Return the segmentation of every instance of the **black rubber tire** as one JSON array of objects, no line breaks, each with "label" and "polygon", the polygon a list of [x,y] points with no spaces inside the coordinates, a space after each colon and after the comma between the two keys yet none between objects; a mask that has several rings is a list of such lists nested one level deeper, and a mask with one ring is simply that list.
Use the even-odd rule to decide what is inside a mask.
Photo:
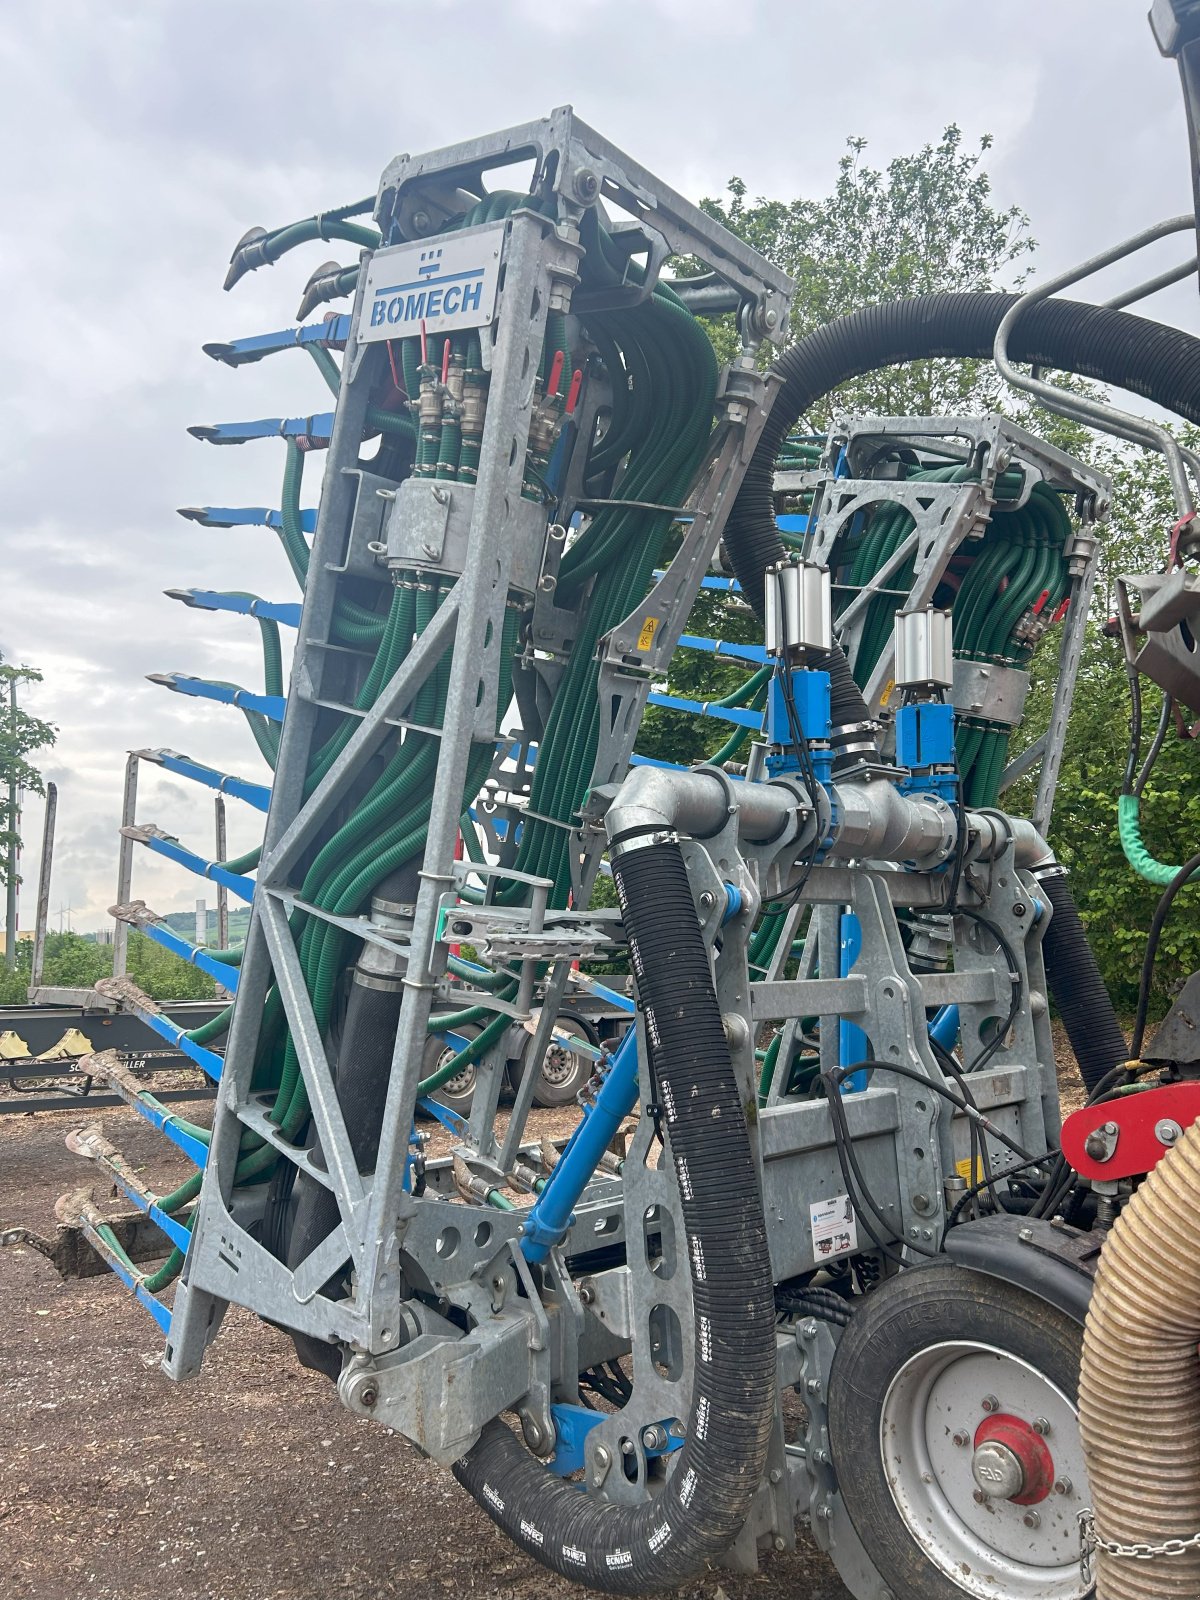
[{"label": "black rubber tire", "polygon": [[[593,1061],[587,1056],[574,1051],[566,1052],[564,1048],[552,1044],[551,1049],[563,1049],[571,1058],[574,1069],[569,1077],[558,1083],[550,1082],[543,1071],[539,1071],[538,1081],[533,1093],[533,1104],[543,1108],[557,1108],[574,1102],[578,1093],[593,1074]],[[570,1013],[561,1013],[556,1020],[557,1026],[578,1036],[595,1042],[590,1026],[581,1018]]]},{"label": "black rubber tire", "polygon": [[1077,1399],[1083,1328],[1058,1309],[1012,1285],[958,1266],[944,1257],[890,1279],[868,1296],[839,1341],[829,1377],[828,1418],[831,1453],[845,1507],[868,1555],[887,1581],[894,1600],[963,1600],[968,1593],[932,1564],[910,1533],[896,1507],[884,1471],[880,1442],[881,1411],[891,1380],[909,1359],[942,1340],[973,1337],[1011,1352],[1036,1367],[1073,1401]]},{"label": "black rubber tire", "polygon": [[[461,1116],[469,1116],[472,1104],[476,1080],[476,1067],[473,1063],[447,1083],[432,1093],[431,1098]],[[447,1048],[442,1034],[431,1034],[426,1044],[422,1067],[423,1076],[427,1077],[437,1070],[445,1055]],[[465,1039],[474,1039],[480,1030],[475,1025],[465,1025],[452,1030]]]}]

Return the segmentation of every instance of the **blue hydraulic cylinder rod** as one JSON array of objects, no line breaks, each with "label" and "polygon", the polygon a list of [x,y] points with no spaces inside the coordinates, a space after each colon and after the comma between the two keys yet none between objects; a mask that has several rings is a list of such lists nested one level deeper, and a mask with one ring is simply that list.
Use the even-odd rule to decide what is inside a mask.
[{"label": "blue hydraulic cylinder rod", "polygon": [[[844,977],[849,975],[862,951],[862,930],[858,918],[850,912],[843,912],[840,917],[839,934],[839,976]],[[868,1038],[863,1029],[853,1022],[843,1019],[839,1023],[839,1065],[844,1069],[868,1058],[869,1052]],[[867,1087],[867,1074],[864,1070],[850,1073],[842,1080],[841,1087],[843,1093],[859,1092]]]},{"label": "blue hydraulic cylinder rod", "polygon": [[542,1263],[566,1234],[575,1207],[625,1117],[629,1115],[638,1101],[637,1027],[629,1027],[613,1056],[608,1072],[596,1098],[573,1133],[538,1198],[529,1209],[522,1229],[521,1248],[528,1262]]},{"label": "blue hydraulic cylinder rod", "polygon": [[928,1030],[930,1037],[945,1051],[952,1052],[956,1045],[960,1028],[959,1007],[955,1004],[947,1004],[938,1009],[930,1023]]}]

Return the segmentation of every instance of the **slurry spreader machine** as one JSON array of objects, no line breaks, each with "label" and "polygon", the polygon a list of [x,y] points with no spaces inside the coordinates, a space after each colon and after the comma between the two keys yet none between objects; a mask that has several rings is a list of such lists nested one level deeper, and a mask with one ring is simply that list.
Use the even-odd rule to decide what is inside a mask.
[{"label": "slurry spreader machine", "polygon": [[[189,508],[204,525],[274,528],[304,603],[185,589],[175,599],[258,619],[266,662],[262,690],[170,675],[168,688],[240,708],[275,775],[269,791],[165,750],[137,753],[267,811],[262,850],[221,864],[128,817],[118,917],[179,943],[129,892],[132,853],[146,847],[253,900],[245,947],[198,956],[237,1000],[178,1044],[220,1084],[211,1131],[170,1113],[111,1056],[90,1064],[195,1162],[196,1175],[169,1196],[152,1195],[95,1132],[73,1140],[161,1232],[154,1268],[79,1194],[62,1206],[164,1329],[168,1376],[193,1376],[232,1301],[284,1330],[352,1413],[383,1423],[442,1465],[528,1556],[596,1591],[640,1595],[674,1587],[713,1563],[747,1567],[807,1526],[858,1600],[1070,1599],[1200,1594],[1199,1151],[1195,979],[1150,1047],[1121,1033],[1047,832],[1110,488],[1097,472],[999,416],[840,418],[815,441],[801,420],[838,383],[893,362],[935,356],[995,358],[1011,383],[1078,419],[1166,453],[1179,508],[1162,571],[1127,579],[1121,624],[1132,661],[1182,706],[1199,707],[1196,461],[1159,426],[1046,384],[1040,368],[1085,374],[1200,421],[1200,343],[1173,328],[1050,294],[1151,239],[1196,228],[1181,217],[1030,294],[937,295],[861,310],[786,346],[790,280],[563,108],[543,120],[388,165],[373,199],[241,239],[226,284],[314,239],[350,247],[304,288],[299,327],[207,347],[231,368],[297,350],[329,384],[328,414],[195,428],[216,445],[268,439],[286,456],[280,509]],[[538,1062],[559,1043],[565,996],[600,991],[629,1024],[597,1044],[569,1138],[538,1135],[535,1070],[513,1071],[515,1033]],[[712,719],[714,755],[687,771],[637,751],[648,702]],[[708,705],[666,691],[674,651],[745,664],[743,686]],[[720,591],[762,619],[762,645],[686,632],[696,600]],[[1050,727],[1012,758],[1036,648],[1058,653]],[[1049,1018],[1052,998],[1067,1027],[1090,1099],[1061,1125]],[[702,318],[734,318],[739,353],[720,370]],[[1164,11],[1160,34],[1189,74],[1189,24]],[[170,1033],[149,1001],[118,976],[107,993]],[[1151,939],[1190,872],[1152,862],[1166,893]],[[297,629],[286,714],[278,628]],[[302,510],[302,477],[323,461],[319,510]],[[1005,810],[1005,791],[1023,778],[1031,815]],[[430,1150],[430,1113],[446,1128],[447,1156]],[[1136,836],[1136,789],[1129,785],[1122,826]],[[470,1079],[458,1111],[435,1096]]]}]

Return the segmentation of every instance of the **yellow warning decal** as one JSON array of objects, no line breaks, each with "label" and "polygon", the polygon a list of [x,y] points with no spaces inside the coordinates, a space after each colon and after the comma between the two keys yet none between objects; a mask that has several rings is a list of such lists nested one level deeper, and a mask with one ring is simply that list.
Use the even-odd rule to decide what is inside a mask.
[{"label": "yellow warning decal", "polygon": [[982,1170],[982,1166],[977,1158],[973,1165],[971,1158],[956,1162],[955,1169],[958,1175],[966,1181],[969,1186],[982,1181],[984,1175]]},{"label": "yellow warning decal", "polygon": [[648,616],[645,620],[638,638],[638,649],[642,651],[650,649],[653,643],[655,635],[661,623],[661,619],[653,616]]},{"label": "yellow warning decal", "polygon": [[880,699],[880,704],[882,708],[886,708],[895,689],[895,680],[890,680],[887,684],[882,693]]}]

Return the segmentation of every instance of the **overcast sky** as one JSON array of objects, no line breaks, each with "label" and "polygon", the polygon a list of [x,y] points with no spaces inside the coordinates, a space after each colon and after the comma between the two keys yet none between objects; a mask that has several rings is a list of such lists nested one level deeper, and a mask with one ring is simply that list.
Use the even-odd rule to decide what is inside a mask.
[{"label": "overcast sky", "polygon": [[[563,101],[685,195],[716,194],[736,172],[756,195],[826,194],[847,136],[865,136],[876,165],[936,138],[948,121],[996,139],[989,161],[998,204],[1018,203],[1031,215],[1040,271],[1055,271],[1191,203],[1183,115],[1174,66],[1158,56],[1139,0],[428,0],[291,0],[47,1],[3,7],[0,30],[5,365],[0,543],[0,650],[45,672],[27,704],[61,730],[44,769],[60,788],[54,901],[81,931],[99,927],[112,900],[124,751],[135,746],[171,747],[247,777],[265,773],[238,714],[148,685],[145,673],[176,669],[261,686],[256,627],[244,619],[188,611],[160,595],[169,585],[248,589],[278,600],[295,594],[275,537],[262,528],[206,532],[174,515],[183,504],[277,504],[283,449],[275,440],[221,451],[190,439],[187,424],[324,410],[328,396],[310,363],[290,353],[236,373],[203,357],[201,343],[289,325],[308,273],[332,251],[318,242],[224,294],[220,287],[233,242],[252,224],[275,225],[372,192],[387,160],[542,115]],[[206,850],[212,830],[211,795],[144,769],[141,815]],[[134,893],[162,912],[192,906],[196,882],[140,852]],[[32,924],[41,806],[26,804],[23,925]],[[1151,301],[1150,313],[1196,328],[1194,286]],[[254,842],[258,816],[230,801],[231,849]],[[310,457],[305,504],[315,503],[322,457]],[[1176,240],[1139,277],[1181,255]]]}]

